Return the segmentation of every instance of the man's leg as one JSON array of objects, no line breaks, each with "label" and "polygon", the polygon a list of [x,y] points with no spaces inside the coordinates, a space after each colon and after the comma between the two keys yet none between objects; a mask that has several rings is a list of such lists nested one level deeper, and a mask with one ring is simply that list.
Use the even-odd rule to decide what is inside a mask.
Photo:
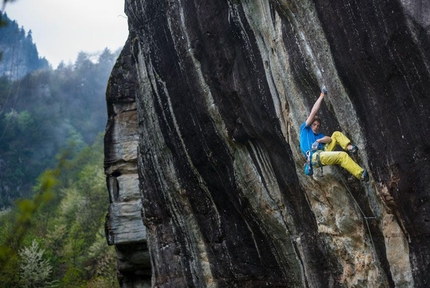
[{"label": "man's leg", "polygon": [[[340,151],[323,151],[319,153],[320,157],[320,161],[323,166],[330,165],[339,165],[345,169],[351,174],[356,177],[356,178],[361,179],[362,174],[365,170],[362,168],[352,160],[346,152]],[[316,153],[314,153],[313,158],[312,156],[314,162],[316,159]]]},{"label": "man's leg", "polygon": [[336,145],[338,145],[343,148],[341,149],[347,150],[349,144],[351,144],[351,142],[349,138],[348,138],[342,133],[338,131],[334,131],[331,137],[332,141],[329,143],[325,145],[325,151],[332,151],[335,149]]}]

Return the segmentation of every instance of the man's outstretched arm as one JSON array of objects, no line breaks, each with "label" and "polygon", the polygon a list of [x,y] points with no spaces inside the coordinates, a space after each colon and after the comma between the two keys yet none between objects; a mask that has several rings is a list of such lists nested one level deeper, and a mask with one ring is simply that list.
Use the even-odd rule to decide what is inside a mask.
[{"label": "man's outstretched arm", "polygon": [[315,116],[319,110],[322,102],[324,98],[325,95],[322,91],[319,97],[314,104],[308,117],[306,121],[306,126],[310,126],[312,123]]}]

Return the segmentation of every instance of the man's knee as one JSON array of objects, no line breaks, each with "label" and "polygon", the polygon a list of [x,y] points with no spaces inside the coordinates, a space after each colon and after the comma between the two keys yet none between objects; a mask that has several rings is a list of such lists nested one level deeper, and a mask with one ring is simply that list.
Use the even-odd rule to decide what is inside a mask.
[{"label": "man's knee", "polygon": [[335,138],[341,136],[345,136],[341,133],[343,132],[338,131],[334,131],[332,134],[332,138]]},{"label": "man's knee", "polygon": [[346,152],[342,151],[340,151],[338,157],[343,161],[349,158],[349,156]]}]

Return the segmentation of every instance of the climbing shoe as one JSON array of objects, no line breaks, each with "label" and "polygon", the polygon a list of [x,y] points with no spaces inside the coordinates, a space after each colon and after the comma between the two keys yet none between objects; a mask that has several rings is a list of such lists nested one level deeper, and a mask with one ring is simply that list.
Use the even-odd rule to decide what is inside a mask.
[{"label": "climbing shoe", "polygon": [[326,96],[328,92],[327,91],[327,90],[325,86],[323,86],[321,92],[325,94]]},{"label": "climbing shoe", "polygon": [[368,182],[369,180],[369,176],[367,171],[365,170],[364,170],[361,176],[361,180],[365,182]]},{"label": "climbing shoe", "polygon": [[351,144],[351,148],[348,149],[349,152],[353,154],[357,154],[358,150],[358,147],[355,145]]}]

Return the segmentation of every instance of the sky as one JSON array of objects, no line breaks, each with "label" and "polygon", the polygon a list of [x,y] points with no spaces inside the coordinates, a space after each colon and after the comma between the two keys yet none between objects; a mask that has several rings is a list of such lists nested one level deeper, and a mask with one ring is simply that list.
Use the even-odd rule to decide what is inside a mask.
[{"label": "sky", "polygon": [[33,44],[35,43],[40,57],[45,57],[55,70],[62,60],[67,64],[75,62],[78,53],[82,51],[89,54],[98,53],[109,47],[112,53],[124,45],[128,35],[127,17],[124,12],[124,0],[17,0],[6,5],[5,11],[10,19],[17,21],[19,27],[23,27],[26,32],[32,31]]}]

